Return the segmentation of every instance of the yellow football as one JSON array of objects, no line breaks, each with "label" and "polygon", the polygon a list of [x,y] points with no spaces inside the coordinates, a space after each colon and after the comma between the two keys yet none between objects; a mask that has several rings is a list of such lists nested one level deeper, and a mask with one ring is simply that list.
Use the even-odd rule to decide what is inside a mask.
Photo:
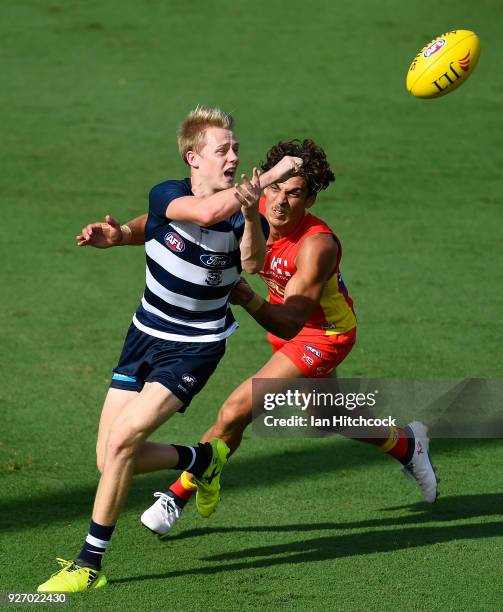
[{"label": "yellow football", "polygon": [[480,53],[480,43],[476,34],[468,30],[455,30],[438,36],[421,50],[412,62],[407,73],[406,82],[406,88],[415,97],[428,99],[440,97],[455,90],[471,75],[478,61]]}]

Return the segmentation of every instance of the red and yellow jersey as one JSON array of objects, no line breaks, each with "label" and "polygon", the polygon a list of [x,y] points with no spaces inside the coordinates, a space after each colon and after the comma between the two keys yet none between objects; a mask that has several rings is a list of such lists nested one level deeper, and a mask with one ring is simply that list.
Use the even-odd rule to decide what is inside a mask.
[{"label": "red and yellow jersey", "polygon": [[300,333],[311,333],[315,330],[323,330],[325,335],[343,334],[356,327],[356,318],[353,308],[353,303],[344,284],[339,268],[342,255],[342,249],[340,241],[328,225],[322,220],[310,214],[306,214],[302,221],[293,233],[278,240],[267,244],[266,259],[262,270],[259,274],[269,288],[269,303],[274,304],[283,304],[286,284],[297,271],[295,263],[296,256],[304,240],[314,234],[329,234],[333,236],[338,246],[338,256],[336,265],[323,290],[320,302]]}]

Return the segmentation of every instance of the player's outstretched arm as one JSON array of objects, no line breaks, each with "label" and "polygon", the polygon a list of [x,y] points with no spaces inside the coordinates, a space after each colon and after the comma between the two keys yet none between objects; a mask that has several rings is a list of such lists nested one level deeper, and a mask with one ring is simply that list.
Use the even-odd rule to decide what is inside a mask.
[{"label": "player's outstretched arm", "polygon": [[254,274],[259,272],[262,268],[265,260],[266,248],[266,242],[259,212],[259,200],[261,192],[260,181],[260,174],[256,168],[254,168],[251,182],[245,174],[241,175],[244,184],[235,186],[236,192],[236,196],[241,204],[241,210],[245,221],[243,235],[240,242],[240,250],[241,266],[247,273]]},{"label": "player's outstretched arm", "polygon": [[78,246],[91,246],[104,249],[116,246],[133,245],[143,245],[145,241],[144,230],[147,218],[147,213],[122,225],[108,214],[105,218],[105,222],[97,222],[88,224],[76,238]]},{"label": "player's outstretched arm", "polygon": [[299,251],[296,260],[297,271],[286,285],[284,304],[270,304],[252,290],[248,284],[242,280],[234,287],[231,293],[231,303],[242,305],[256,321],[268,331],[281,338],[290,340],[300,332],[319,303],[325,284],[333,273],[337,262],[338,248],[331,235],[319,234],[306,239]]},{"label": "player's outstretched arm", "polygon": [[[172,200],[167,207],[165,214],[168,219],[179,221],[188,221],[204,227],[212,225],[229,218],[241,208],[241,203],[237,197],[236,188],[232,187],[216,193],[208,197],[184,196]],[[298,173],[304,162],[301,158],[286,156],[272,168],[260,177],[260,189],[263,189],[274,183],[284,181]]]}]

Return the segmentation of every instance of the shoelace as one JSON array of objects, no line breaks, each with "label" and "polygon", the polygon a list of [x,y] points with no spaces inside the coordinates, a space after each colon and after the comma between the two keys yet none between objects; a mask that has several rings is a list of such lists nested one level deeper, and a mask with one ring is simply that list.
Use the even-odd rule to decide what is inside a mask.
[{"label": "shoelace", "polygon": [[[74,560],[67,560],[60,558],[56,558],[56,561],[60,564],[60,569],[53,573],[51,576],[52,577],[58,574],[64,570],[72,571],[76,571],[83,568],[76,564]],[[88,588],[95,582],[98,576],[98,571],[93,569],[89,568],[88,579],[88,583],[87,581]]]},{"label": "shoelace", "polygon": [[73,560],[67,560],[60,558],[56,558],[56,560],[59,564],[60,565],[60,569],[59,569],[51,575],[51,577],[57,574],[62,570],[66,569],[70,569],[75,564]]},{"label": "shoelace", "polygon": [[155,492],[154,497],[160,498],[163,509],[167,514],[174,513],[177,519],[180,513],[179,508],[173,498],[169,495],[163,492]]}]

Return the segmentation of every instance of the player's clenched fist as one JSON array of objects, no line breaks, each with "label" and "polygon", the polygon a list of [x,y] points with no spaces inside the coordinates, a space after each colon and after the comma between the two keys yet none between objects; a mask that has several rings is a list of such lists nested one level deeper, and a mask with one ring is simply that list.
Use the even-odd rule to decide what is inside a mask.
[{"label": "player's clenched fist", "polygon": [[271,170],[274,178],[274,182],[283,182],[300,173],[303,165],[303,161],[301,157],[288,156],[284,156]]},{"label": "player's clenched fist", "polygon": [[254,297],[255,293],[248,283],[242,278],[233,286],[229,295],[229,301],[234,305],[240,305],[242,306],[246,304]]}]

